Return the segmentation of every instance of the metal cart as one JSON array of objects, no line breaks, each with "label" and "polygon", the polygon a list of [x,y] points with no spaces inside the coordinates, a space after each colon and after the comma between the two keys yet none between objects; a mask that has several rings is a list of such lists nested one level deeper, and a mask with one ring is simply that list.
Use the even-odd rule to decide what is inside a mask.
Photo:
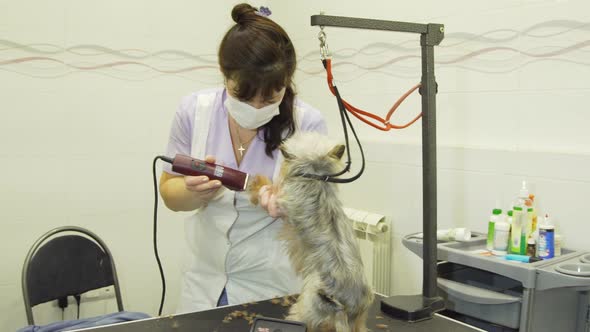
[{"label": "metal cart", "polygon": [[[445,314],[490,331],[519,331],[523,332],[564,331],[590,331],[588,319],[590,312],[588,292],[590,288],[590,253],[581,251],[562,249],[563,255],[558,257],[533,263],[525,263],[510,261],[485,253],[486,234],[474,233],[469,241],[463,242],[450,241],[437,243],[438,274],[437,283],[439,294],[445,299]],[[415,234],[404,236],[403,245],[422,258],[422,240]]]}]

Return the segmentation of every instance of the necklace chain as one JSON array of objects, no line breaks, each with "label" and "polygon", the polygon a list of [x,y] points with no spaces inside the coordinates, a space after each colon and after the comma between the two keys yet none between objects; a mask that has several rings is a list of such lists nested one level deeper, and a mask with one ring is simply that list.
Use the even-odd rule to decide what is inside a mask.
[{"label": "necklace chain", "polygon": [[[240,154],[240,158],[243,158],[244,153],[247,149],[249,145],[257,135],[258,134],[255,134],[248,140],[246,142],[242,142],[240,135],[239,129],[239,125],[236,124],[234,130],[235,128],[234,133],[237,139],[239,146],[238,150]],[[231,124],[230,127],[231,129]],[[243,146],[245,145],[246,147]]]}]

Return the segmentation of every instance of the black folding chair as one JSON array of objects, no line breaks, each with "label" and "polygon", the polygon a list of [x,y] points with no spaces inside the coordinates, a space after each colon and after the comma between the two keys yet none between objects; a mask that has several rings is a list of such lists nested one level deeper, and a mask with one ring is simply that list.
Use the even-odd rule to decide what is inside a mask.
[{"label": "black folding chair", "polygon": [[49,301],[61,299],[67,301],[67,296],[78,296],[88,291],[114,285],[118,311],[124,311],[113,257],[105,244],[98,236],[86,229],[74,226],[67,226],[54,229],[41,236],[30,249],[24,263],[22,273],[22,288],[27,319],[29,325],[34,325],[32,307]]}]

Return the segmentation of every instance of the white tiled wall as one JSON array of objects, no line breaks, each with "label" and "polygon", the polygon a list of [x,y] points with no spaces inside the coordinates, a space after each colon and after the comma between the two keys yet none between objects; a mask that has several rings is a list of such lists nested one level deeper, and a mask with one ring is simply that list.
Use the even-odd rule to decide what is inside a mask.
[{"label": "white tiled wall", "polygon": [[[20,289],[20,270],[27,251],[36,238],[51,228],[69,224],[90,228],[110,245],[118,267],[126,309],[156,314],[160,294],[159,277],[152,250],[152,159],[164,149],[173,113],[181,97],[195,90],[221,84],[215,57],[218,42],[230,23],[229,10],[238,1],[105,1],[97,2],[62,0],[49,2],[0,0],[0,162],[3,174],[0,190],[0,217],[5,230],[0,233],[1,331],[12,331],[26,324]],[[587,59],[590,4],[584,0],[420,1],[400,2],[369,0],[361,3],[332,0],[288,2],[275,0],[255,4],[268,6],[293,39],[300,59],[296,77],[299,96],[325,113],[332,136],[341,137],[334,99],[329,95],[318,56],[317,27],[309,26],[309,16],[323,10],[328,14],[424,23],[445,23],[446,39],[435,50],[438,91],[439,227],[464,226],[484,231],[484,223],[498,198],[506,207],[525,177],[539,200],[540,208],[553,214],[564,232],[565,246],[587,250],[585,200],[590,193],[589,163],[590,135],[587,128],[590,63]],[[420,123],[405,130],[383,133],[360,124],[356,126],[367,152],[367,172],[359,181],[341,187],[345,205],[392,216],[394,242],[393,291],[402,294],[420,291],[421,261],[403,247],[400,239],[408,233],[420,231],[421,213]],[[327,28],[328,42],[334,56],[336,82],[349,102],[384,116],[397,97],[420,80],[418,37],[406,34]],[[165,313],[174,312],[183,247],[183,215],[163,210],[160,214],[160,248],[169,283]],[[413,95],[398,109],[393,122],[402,124],[419,112],[419,95]],[[51,319],[62,315],[50,307],[42,316]]]}]

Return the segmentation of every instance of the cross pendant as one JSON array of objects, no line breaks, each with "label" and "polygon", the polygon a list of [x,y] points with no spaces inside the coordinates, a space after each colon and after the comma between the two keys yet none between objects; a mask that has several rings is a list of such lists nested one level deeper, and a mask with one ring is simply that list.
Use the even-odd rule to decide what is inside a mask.
[{"label": "cross pendant", "polygon": [[243,153],[245,150],[245,149],[241,144],[240,147],[238,149],[239,152],[241,157],[243,157]]}]

